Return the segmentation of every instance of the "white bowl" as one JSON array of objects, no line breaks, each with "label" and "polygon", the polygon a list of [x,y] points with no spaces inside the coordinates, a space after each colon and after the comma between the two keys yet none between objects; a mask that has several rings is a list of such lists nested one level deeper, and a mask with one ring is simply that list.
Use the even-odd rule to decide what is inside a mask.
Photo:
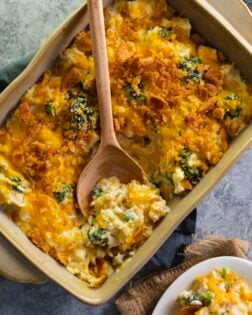
[{"label": "white bowl", "polygon": [[190,288],[194,279],[199,275],[205,275],[212,271],[213,269],[218,268],[222,268],[226,267],[229,268],[240,276],[246,282],[252,284],[252,262],[240,258],[234,257],[224,256],[210,259],[202,262],[196,265],[189,269],[178,278],[165,292],[159,301],[152,314],[153,315],[178,315],[178,309],[176,305],[176,300],[181,292]]}]

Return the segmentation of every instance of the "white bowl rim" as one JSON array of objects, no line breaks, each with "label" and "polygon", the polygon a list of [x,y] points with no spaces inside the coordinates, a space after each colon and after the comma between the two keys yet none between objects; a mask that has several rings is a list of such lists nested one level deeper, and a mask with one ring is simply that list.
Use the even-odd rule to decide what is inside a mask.
[{"label": "white bowl rim", "polygon": [[[197,275],[201,274],[205,274],[216,268],[226,267],[230,267],[233,271],[238,273],[241,277],[250,276],[252,282],[252,262],[246,259],[232,256],[218,256],[220,257],[211,258],[197,264],[193,266],[186,271],[173,282],[162,295],[155,308],[152,315],[175,315],[174,310],[170,314],[171,307],[175,308],[175,303],[174,299],[170,301],[172,295],[176,295],[176,299],[180,292],[187,289]],[[184,290],[180,288],[184,286]],[[243,280],[246,282],[246,279]],[[242,267],[242,271],[240,271]]]}]

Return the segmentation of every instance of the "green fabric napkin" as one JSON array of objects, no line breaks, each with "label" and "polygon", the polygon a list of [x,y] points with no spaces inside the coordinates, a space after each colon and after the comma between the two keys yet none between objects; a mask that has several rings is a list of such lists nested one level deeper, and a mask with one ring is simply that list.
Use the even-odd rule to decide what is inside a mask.
[{"label": "green fabric napkin", "polygon": [[0,92],[2,92],[10,83],[12,81],[24,70],[32,58],[34,54],[29,54],[17,60],[12,63],[0,68]]}]

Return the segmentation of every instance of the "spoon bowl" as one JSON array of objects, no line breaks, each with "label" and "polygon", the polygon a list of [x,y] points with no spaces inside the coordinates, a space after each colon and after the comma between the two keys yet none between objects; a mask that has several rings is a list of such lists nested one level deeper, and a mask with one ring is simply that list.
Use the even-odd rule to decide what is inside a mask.
[{"label": "spoon bowl", "polygon": [[103,147],[100,147],[98,151],[94,157],[85,168],[82,173],[79,179],[77,187],[78,202],[84,216],[89,217],[89,204],[91,200],[91,193],[95,186],[98,181],[102,178],[109,178],[115,175],[121,182],[126,184],[135,179],[142,183],[146,183],[147,181],[145,174],[136,162],[124,151],[118,146],[112,145],[107,145]]},{"label": "spoon bowl", "polygon": [[99,107],[100,114],[101,136],[101,144],[96,154],[80,175],[77,187],[77,197],[79,206],[82,213],[87,218],[89,214],[89,205],[91,193],[98,181],[102,178],[107,178],[115,176],[123,183],[128,183],[133,179],[137,180],[141,183],[146,183],[148,182],[143,170],[138,163],[131,158],[120,146],[116,138],[113,122],[109,72],[107,52],[103,11],[103,5],[101,0],[88,0],[88,5],[90,29],[93,47],[93,53],[95,68],[96,84]]}]

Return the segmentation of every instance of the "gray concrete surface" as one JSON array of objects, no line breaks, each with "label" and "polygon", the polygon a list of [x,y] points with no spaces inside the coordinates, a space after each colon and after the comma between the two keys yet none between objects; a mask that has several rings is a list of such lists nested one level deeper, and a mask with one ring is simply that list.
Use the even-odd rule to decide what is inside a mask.
[{"label": "gray concrete surface", "polygon": [[[230,237],[238,237],[252,242],[252,150],[248,150],[214,190],[198,205],[198,218],[195,239],[201,239],[213,234],[224,235]],[[9,63],[18,58],[35,51],[43,41],[67,15],[80,5],[83,0],[0,0],[0,67]],[[114,314],[112,310],[87,308],[78,301],[56,285],[51,283],[41,286],[18,284],[0,277],[0,315],[47,315],[53,315],[106,314]],[[252,251],[249,256],[252,260]],[[251,0],[245,2],[252,4]]]}]

